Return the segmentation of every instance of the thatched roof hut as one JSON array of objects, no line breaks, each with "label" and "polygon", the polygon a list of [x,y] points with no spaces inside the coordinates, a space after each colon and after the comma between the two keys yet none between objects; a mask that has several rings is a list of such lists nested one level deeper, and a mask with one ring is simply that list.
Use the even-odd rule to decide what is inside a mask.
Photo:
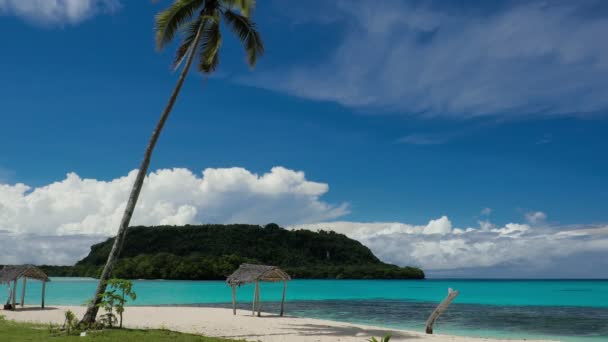
[{"label": "thatched roof hut", "polygon": [[[42,301],[41,305],[44,309],[45,301],[45,292],[46,282],[50,281],[49,277],[41,270],[37,267],[32,265],[5,265],[0,272],[0,284],[7,284],[11,290],[4,309],[9,308],[15,311],[16,305],[16,298],[17,282],[19,278],[23,279],[22,287],[21,306],[24,306],[26,286],[27,278],[38,280],[42,282]],[[13,284],[11,287],[11,281]]]},{"label": "thatched roof hut", "polygon": [[236,287],[250,283],[255,283],[255,287],[254,294],[252,314],[255,314],[256,308],[260,317],[261,312],[260,289],[259,283],[260,281],[267,282],[284,282],[283,293],[281,304],[281,310],[280,315],[283,316],[284,312],[284,306],[287,282],[292,279],[286,272],[275,266],[248,264],[242,264],[235,272],[228,277],[226,281],[232,289],[233,314],[236,315]]},{"label": "thatched roof hut", "polygon": [[231,285],[240,286],[249,283],[253,283],[259,281],[274,282],[287,281],[292,280],[290,276],[279,268],[275,266],[248,264],[242,264],[236,271],[227,278],[227,282]]}]

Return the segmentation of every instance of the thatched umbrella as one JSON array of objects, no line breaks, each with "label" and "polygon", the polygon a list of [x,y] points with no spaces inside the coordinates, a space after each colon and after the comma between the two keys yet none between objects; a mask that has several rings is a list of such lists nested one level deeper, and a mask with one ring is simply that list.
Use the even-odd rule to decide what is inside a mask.
[{"label": "thatched umbrella", "polygon": [[255,315],[256,307],[258,312],[259,317],[261,313],[259,281],[272,282],[284,282],[281,305],[280,316],[283,316],[284,312],[284,306],[287,282],[292,279],[286,272],[275,266],[247,264],[242,264],[236,271],[227,278],[227,283],[232,287],[232,292],[233,314],[236,315],[236,287],[250,283],[255,283],[254,297],[253,302],[252,314]]},{"label": "thatched umbrella", "polygon": [[41,305],[43,309],[45,305],[45,292],[46,282],[50,281],[47,275],[37,267],[32,265],[6,265],[0,272],[0,284],[6,283],[10,288],[10,283],[13,282],[13,284],[6,306],[12,301],[11,309],[16,310],[16,300],[17,280],[21,277],[23,280],[21,302],[21,306],[24,306],[26,286],[26,279],[28,278],[42,281],[42,301]]}]

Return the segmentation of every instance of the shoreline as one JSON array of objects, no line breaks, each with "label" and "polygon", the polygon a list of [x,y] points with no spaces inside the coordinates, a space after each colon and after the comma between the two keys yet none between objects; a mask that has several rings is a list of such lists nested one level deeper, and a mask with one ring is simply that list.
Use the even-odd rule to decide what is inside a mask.
[{"label": "shoreline", "polygon": [[[448,342],[492,342],[507,341],[518,342],[551,341],[549,340],[515,339],[506,339],[471,337],[438,334],[428,335],[422,332],[381,327],[370,325],[356,324],[318,319],[287,316],[282,317],[269,313],[263,313],[261,317],[253,317],[250,310],[238,310],[235,317],[231,309],[202,307],[168,306],[130,306],[125,308],[124,319],[124,326],[128,328],[145,329],[164,329],[213,337],[219,337],[251,341],[274,342],[294,341],[299,342],[308,341],[331,342],[335,341],[350,342],[364,342],[371,337],[381,337],[387,334],[393,335],[391,341],[408,341],[414,339],[421,341]],[[0,311],[0,315],[4,315],[9,320],[42,324],[62,324],[64,320],[64,312],[71,309],[78,318],[85,312],[85,306],[50,306],[44,309],[34,306],[27,306],[13,311]]]}]

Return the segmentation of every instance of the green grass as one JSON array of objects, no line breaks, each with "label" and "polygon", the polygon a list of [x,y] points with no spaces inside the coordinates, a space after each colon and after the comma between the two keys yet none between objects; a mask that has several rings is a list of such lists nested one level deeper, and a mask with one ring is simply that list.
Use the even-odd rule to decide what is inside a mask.
[{"label": "green grass", "polygon": [[136,341],[140,342],[147,341],[162,341],[185,342],[195,341],[200,342],[236,342],[232,340],[217,338],[212,338],[196,335],[180,333],[164,330],[146,330],[116,329],[97,331],[91,331],[87,332],[87,337],[69,336],[54,334],[49,332],[48,326],[34,324],[13,322],[5,320],[0,315],[0,341],[71,341],[75,340],[82,341]]}]

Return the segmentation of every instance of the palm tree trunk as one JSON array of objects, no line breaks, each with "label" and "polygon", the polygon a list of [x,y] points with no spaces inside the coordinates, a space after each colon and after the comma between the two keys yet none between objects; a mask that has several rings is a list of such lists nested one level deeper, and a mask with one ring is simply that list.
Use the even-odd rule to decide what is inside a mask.
[{"label": "palm tree trunk", "polygon": [[158,139],[175,103],[193,61],[204,23],[200,26],[192,46],[190,50],[190,54],[171,96],[153,132],[145,151],[144,157],[139,169],[128,200],[119,228],[118,232],[104,268],[99,280],[95,295],[89,304],[87,309],[80,323],[87,324],[94,323],[96,318],[100,301],[100,294],[105,292],[107,279],[109,279],[116,264],[125,240],[128,227],[131,219],[148,170],[152,154]]}]

